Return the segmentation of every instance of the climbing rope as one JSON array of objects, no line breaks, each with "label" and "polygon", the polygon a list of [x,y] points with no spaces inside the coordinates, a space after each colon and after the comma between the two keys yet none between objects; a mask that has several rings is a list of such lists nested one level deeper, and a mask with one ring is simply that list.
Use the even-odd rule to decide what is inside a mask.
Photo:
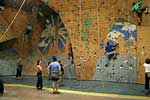
[{"label": "climbing rope", "polygon": [[26,0],[24,0],[18,10],[16,14],[11,22],[4,32],[2,36],[1,35],[0,40],[4,37],[9,30],[10,28],[14,22],[16,18],[20,12],[22,8],[25,3]]}]

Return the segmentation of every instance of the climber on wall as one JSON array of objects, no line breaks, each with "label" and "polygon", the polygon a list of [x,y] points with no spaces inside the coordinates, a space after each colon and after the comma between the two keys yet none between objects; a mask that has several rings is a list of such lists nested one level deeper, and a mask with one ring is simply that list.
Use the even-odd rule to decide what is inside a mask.
[{"label": "climber on wall", "polygon": [[133,16],[135,11],[137,17],[138,25],[141,25],[142,19],[142,15],[145,10],[145,14],[148,14],[148,8],[146,6],[144,7],[143,8],[142,1],[140,1],[136,3],[134,1],[132,5]]},{"label": "climber on wall", "polygon": [[26,26],[26,33],[24,33],[28,36],[28,40],[32,40],[32,36],[33,28],[31,23],[29,21]]},{"label": "climber on wall", "polygon": [[117,53],[116,49],[118,45],[118,44],[113,45],[108,42],[107,41],[107,45],[105,49],[106,55],[106,62],[105,66],[107,67],[109,64],[109,62],[112,58],[115,59],[117,58],[118,52]]}]

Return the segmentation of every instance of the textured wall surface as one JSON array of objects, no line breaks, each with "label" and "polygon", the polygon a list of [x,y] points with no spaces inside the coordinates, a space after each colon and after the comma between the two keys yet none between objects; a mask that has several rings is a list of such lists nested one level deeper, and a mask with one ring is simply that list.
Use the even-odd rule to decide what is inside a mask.
[{"label": "textured wall surface", "polygon": [[129,82],[133,83],[136,82],[136,57],[134,56],[123,56],[119,55],[116,60],[111,60],[108,66],[107,67],[105,66],[106,62],[105,60],[107,59],[104,57],[102,57],[97,60],[96,71],[94,75],[94,78],[92,79],[97,80],[110,81],[125,82]]},{"label": "textured wall surface", "polygon": [[16,73],[16,66],[17,68],[16,64],[16,60],[0,60],[0,75],[15,75]]},{"label": "textured wall surface", "polygon": [[[136,0],[42,0],[58,13],[66,29],[69,38],[69,42],[65,41],[67,46],[71,41],[73,51],[74,59],[74,69],[76,73],[76,78],[84,80],[101,79],[101,77],[97,77],[97,63],[97,59],[103,60],[102,61],[104,66],[105,61],[104,62],[105,51],[106,41],[112,41],[115,43],[119,43],[118,51],[120,54],[120,59],[118,59],[119,64],[122,64],[124,60],[130,58],[131,62],[128,63],[133,66],[133,69],[131,70],[129,65],[126,69],[122,68],[115,71],[116,75],[120,74],[120,71],[125,73],[121,73],[121,76],[117,76],[111,80],[111,77],[106,78],[107,80],[116,81],[120,81],[135,82],[135,80],[138,82],[144,82],[144,71],[143,64],[146,57],[149,57],[149,34],[150,22],[149,18],[150,14],[147,15],[143,14],[143,21],[141,26],[137,26],[137,21],[136,16],[131,15],[132,9],[132,5],[133,1],[138,1]],[[58,48],[58,42],[60,41],[55,41],[55,47],[51,47],[48,51],[43,53],[39,52],[35,53],[35,55],[30,54],[33,45],[29,45],[22,41],[22,37],[21,35],[15,46],[20,54],[29,55],[30,60],[27,60],[26,58],[28,67],[26,69],[27,73],[32,72],[30,73],[34,74],[36,62],[37,58],[41,58],[45,59],[49,56],[54,55],[67,57],[68,50],[66,45],[64,50]],[[34,47],[38,47],[40,37],[42,33],[39,26],[35,23],[36,24],[34,28],[35,32],[33,35],[34,39],[30,43],[34,44]],[[22,17],[29,14],[27,13],[22,13],[19,18],[13,26],[17,29],[23,29],[25,24],[20,24],[18,20],[22,20],[22,23],[26,23],[28,17]],[[7,10],[4,16],[9,16],[7,20],[13,17],[8,15],[13,11],[12,15],[16,14],[14,10]],[[144,6],[150,4],[150,0],[142,0]],[[129,78],[125,74],[130,72],[134,72],[133,77]],[[51,40],[46,39],[44,45],[46,45],[46,49],[48,47]],[[111,70],[106,68],[105,72],[109,73]],[[9,34],[9,37],[14,36],[14,34]],[[107,76],[103,72],[102,76]],[[119,69],[120,65],[115,66]],[[29,67],[33,70],[28,70]],[[114,64],[118,64],[115,61]],[[64,42],[64,37],[62,38]],[[100,67],[105,68],[105,66]],[[113,67],[110,63],[110,66]],[[59,38],[57,35],[57,39]],[[125,66],[129,64],[127,63]],[[68,38],[65,39],[68,40]],[[27,62],[30,61],[32,62]]]}]

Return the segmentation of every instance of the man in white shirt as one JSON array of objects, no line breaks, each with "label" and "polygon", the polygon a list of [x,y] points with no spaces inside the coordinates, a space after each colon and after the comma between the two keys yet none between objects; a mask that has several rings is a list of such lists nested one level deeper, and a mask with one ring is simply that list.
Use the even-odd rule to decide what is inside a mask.
[{"label": "man in white shirt", "polygon": [[148,57],[145,61],[144,65],[145,69],[145,91],[146,95],[149,95],[150,94],[149,87],[150,73],[150,59]]}]

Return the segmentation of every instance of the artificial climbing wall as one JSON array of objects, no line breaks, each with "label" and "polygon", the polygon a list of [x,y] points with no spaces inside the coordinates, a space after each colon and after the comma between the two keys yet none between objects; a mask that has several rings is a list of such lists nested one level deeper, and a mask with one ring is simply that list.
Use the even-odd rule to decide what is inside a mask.
[{"label": "artificial climbing wall", "polygon": [[[23,66],[23,71],[25,75],[35,75],[36,69],[36,61],[41,58],[44,71],[43,69],[43,74],[47,76],[47,64],[49,61],[50,55],[55,55],[59,56],[63,53],[63,56],[66,55],[64,58],[67,58],[67,53],[66,54],[63,52],[66,52],[65,49],[67,42],[66,43],[67,37],[66,30],[58,14],[52,9],[49,10],[48,6],[43,3],[40,2],[39,5],[33,5],[38,7],[43,10],[41,12],[37,12],[41,14],[37,19],[35,18],[34,13],[31,12],[31,7],[30,9],[26,8],[29,3],[30,5],[28,6],[33,6],[32,4],[32,0],[27,0],[12,25],[7,33],[3,33],[6,29],[9,24],[10,23],[17,12],[18,7],[19,7],[23,0],[17,0],[15,1],[6,1],[7,5],[5,9],[0,16],[1,22],[1,30],[0,28],[1,33],[0,36],[4,37],[0,39],[1,45],[0,43],[1,47],[0,48],[1,52],[6,52],[5,54],[1,55],[0,59],[8,58],[10,59],[14,59],[14,63],[17,59],[17,55],[23,58],[23,62],[24,68]],[[31,23],[33,27],[32,39],[29,40],[27,35],[26,32],[26,27],[27,23]],[[44,27],[45,23],[45,20],[48,14],[51,16],[49,16],[51,24],[50,26],[46,28]],[[10,52],[11,50],[9,49],[14,49],[20,54],[15,54],[11,56],[10,57],[7,51],[8,48]],[[8,59],[4,60],[9,64],[3,64],[6,65],[0,68],[1,69],[4,67],[8,65],[8,67],[12,68],[10,71],[14,72],[16,65],[13,67],[10,66]],[[3,76],[5,72],[5,74],[9,74],[10,73],[6,73],[5,68],[4,71]],[[10,41],[8,46],[5,42]],[[70,72],[68,67],[65,71]],[[67,61],[64,59],[60,59],[62,60],[66,63]],[[69,77],[73,77],[71,76],[67,73],[68,75],[65,76]],[[13,39],[15,41],[11,42]]]},{"label": "artificial climbing wall", "polygon": [[[104,80],[116,81],[133,82],[140,82],[144,80],[144,70],[143,66],[141,67],[143,63],[144,58],[138,54],[145,49],[147,50],[149,48],[139,49],[138,50],[139,44],[143,44],[140,39],[144,40],[144,36],[148,33],[149,23],[149,15],[143,15],[143,21],[142,26],[137,27],[136,17],[131,14],[132,5],[133,1],[137,2],[137,0],[130,0],[126,1],[120,0],[68,0],[60,0],[59,2],[54,0],[43,0],[51,7],[55,9],[60,15],[63,20],[68,32],[70,37],[71,37],[71,41],[73,49],[75,65],[77,77],[79,79],[92,79],[96,77],[101,80],[104,79],[99,77],[95,74],[100,73],[97,75],[102,75],[103,78],[105,75],[98,71],[95,66],[100,64],[100,69],[109,74],[114,79],[109,78]],[[105,56],[104,49],[108,40],[114,42],[119,43],[118,51],[120,54],[116,62],[112,62],[109,67],[105,69],[104,64],[101,64],[99,60],[102,60],[105,64]],[[113,73],[109,73],[109,71],[112,67],[113,63],[116,69]],[[143,5],[149,5],[149,0],[142,0]],[[132,79],[129,79],[130,73],[134,73]],[[138,34],[146,33],[142,36]],[[121,17],[122,21],[119,21]],[[119,74],[123,72],[123,75]],[[141,60],[143,61],[138,61]]]},{"label": "artificial climbing wall", "polygon": [[[144,79],[144,69],[142,65],[144,63],[144,59],[148,56],[147,50],[148,52],[148,38],[145,38],[149,32],[148,27],[149,29],[149,15],[143,15],[143,21],[142,26],[137,27],[136,18],[135,16],[131,16],[130,12],[132,7],[132,2],[138,0],[130,0],[126,1],[122,0],[42,0],[58,13],[62,20],[71,40],[73,51],[75,67],[76,75],[77,79],[88,80],[93,80],[91,79],[98,80],[112,81],[131,82],[142,82]],[[119,43],[118,51],[120,55],[118,57],[116,61],[111,61],[109,66],[106,69],[105,64],[105,47],[107,41],[114,43]],[[56,47],[48,49],[48,55],[55,54],[59,54],[58,49],[57,51],[58,45],[58,39],[55,43]],[[35,64],[36,64],[35,60],[42,55],[39,52],[39,56],[34,56],[35,61],[32,56],[30,60],[34,60]],[[36,43],[32,42],[38,46],[43,47],[43,45],[36,41]],[[149,4],[149,0],[143,0],[143,4]],[[34,68],[30,69],[33,75]],[[46,35],[42,33],[41,37]],[[47,39],[43,41],[52,41]],[[39,40],[35,34],[36,39]],[[25,51],[20,49],[19,51]],[[48,46],[49,44],[51,42],[48,42]],[[31,64],[27,65],[30,66]],[[134,75],[131,77],[129,76]],[[139,34],[142,33],[142,35]],[[29,66],[27,69],[28,70]]]},{"label": "artificial climbing wall", "polygon": [[108,12],[108,7],[110,7],[110,5],[115,5],[114,7],[116,6],[117,1],[110,1],[106,2],[97,0],[98,1],[86,0],[74,0],[76,1],[64,0],[58,2],[51,0],[49,4],[52,8],[53,8],[59,13],[63,20],[71,38],[71,40],[73,47],[74,59],[76,68],[77,76],[80,79],[92,79],[95,72],[95,69],[96,61],[100,55],[99,50],[99,48],[100,40],[106,38],[106,32],[109,32],[108,27],[111,27],[111,25],[116,18],[117,13],[118,12],[113,10]]}]

